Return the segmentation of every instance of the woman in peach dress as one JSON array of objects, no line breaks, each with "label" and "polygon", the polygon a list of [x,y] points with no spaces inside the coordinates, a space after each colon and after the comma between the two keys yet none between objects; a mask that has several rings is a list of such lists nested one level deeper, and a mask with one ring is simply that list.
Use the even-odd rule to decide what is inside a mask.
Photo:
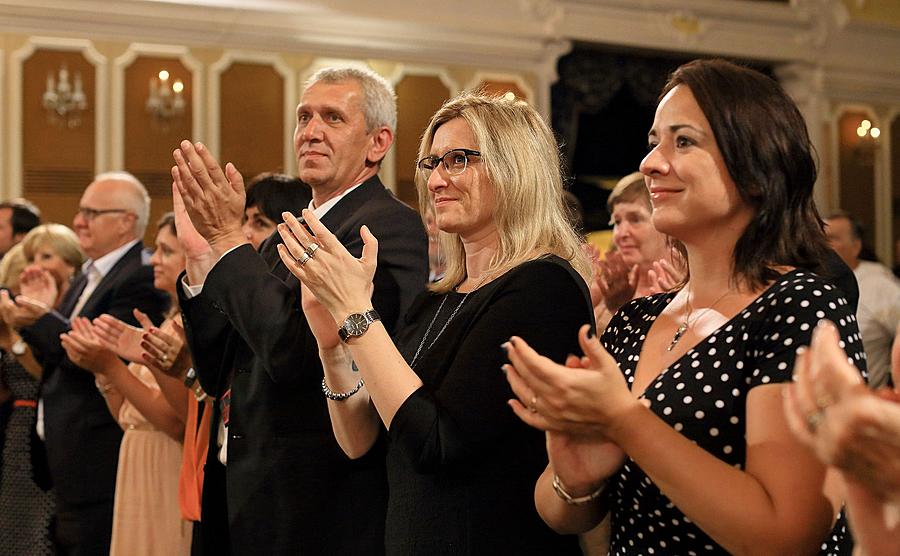
[{"label": "woman in peach dress", "polygon": [[[182,462],[182,443],[188,405],[188,392],[180,380],[161,371],[156,358],[150,358],[138,350],[134,355],[124,354],[131,361],[146,361],[147,365],[134,362],[127,366],[118,357],[119,349],[101,341],[101,333],[88,319],[76,318],[72,320],[72,331],[62,336],[62,343],[70,358],[96,375],[98,388],[105,397],[111,412],[125,432],[120,446],[110,555],[178,556],[190,554],[192,523],[182,518],[179,502],[179,479]],[[167,215],[160,223],[152,262],[156,287],[174,294],[177,276],[184,267],[184,257],[177,240],[173,216]],[[181,317],[174,309],[158,330],[175,336]],[[146,330],[153,326],[146,316],[136,311],[135,315]]]}]

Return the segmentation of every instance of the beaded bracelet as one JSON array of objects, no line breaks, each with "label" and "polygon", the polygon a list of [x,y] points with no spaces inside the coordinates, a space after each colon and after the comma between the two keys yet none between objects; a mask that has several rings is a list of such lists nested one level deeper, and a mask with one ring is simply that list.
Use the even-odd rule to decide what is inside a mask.
[{"label": "beaded bracelet", "polygon": [[566,491],[561,482],[557,474],[553,474],[552,486],[557,496],[563,500],[566,504],[578,506],[585,505],[598,498],[603,492],[606,487],[606,480],[594,491],[586,495],[578,497],[574,497]]},{"label": "beaded bracelet", "polygon": [[335,401],[342,401],[357,393],[364,385],[363,379],[360,379],[356,386],[350,390],[345,392],[333,392],[327,385],[325,378],[323,376],[322,383],[322,391],[326,398]]}]

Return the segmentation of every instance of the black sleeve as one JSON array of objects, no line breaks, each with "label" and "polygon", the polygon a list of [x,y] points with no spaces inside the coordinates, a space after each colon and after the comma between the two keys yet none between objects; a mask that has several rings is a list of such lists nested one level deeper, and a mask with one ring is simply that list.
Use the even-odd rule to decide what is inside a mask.
[{"label": "black sleeve", "polygon": [[301,309],[299,285],[291,287],[270,272],[264,260],[248,243],[229,252],[218,261],[208,275],[201,293],[192,301],[196,301],[195,308],[201,310],[207,316],[192,323],[193,334],[200,334],[195,337],[192,353],[197,353],[201,369],[219,368],[208,358],[217,356],[202,353],[221,349],[222,344],[217,342],[225,328],[221,317],[214,313],[219,312],[248,345],[274,383],[293,382],[301,369],[316,367],[305,363],[304,357],[317,356],[318,352]]},{"label": "black sleeve", "polygon": [[581,325],[592,322],[592,314],[586,292],[569,272],[557,264],[544,263],[532,265],[502,286],[489,303],[468,327],[455,352],[446,354],[450,364],[445,378],[436,390],[424,385],[411,395],[396,412],[389,433],[392,441],[397,443],[420,472],[434,472],[445,466],[473,465],[486,445],[517,427],[525,427],[506,403],[513,395],[500,366],[509,361],[500,346],[514,335],[522,337],[538,352],[558,362],[578,350],[577,331]]},{"label": "black sleeve", "polygon": [[[197,347],[201,367],[218,368],[209,357],[199,353],[211,346],[221,346],[222,320],[214,312],[221,313],[251,349],[274,383],[287,383],[299,380],[304,369],[314,369],[319,373],[318,350],[301,308],[299,282],[287,272],[277,255],[277,241],[268,241],[262,254],[255,252],[249,244],[237,248],[222,257],[208,275],[201,294],[197,298],[197,307],[210,316],[210,330],[198,330],[207,326],[206,320],[198,320],[191,325],[197,337],[191,348]],[[361,211],[342,224],[335,234],[348,251],[357,258],[361,255],[363,245],[359,231],[364,222],[379,240],[379,259],[374,281],[373,305],[390,331],[402,313],[427,280],[427,240],[421,223],[412,211],[392,200],[390,207]],[[272,272],[265,260],[276,261]],[[196,313],[189,309],[190,318]]]},{"label": "black sleeve", "polygon": [[[190,299],[185,294],[182,284],[186,273],[183,272],[178,278],[177,289],[186,339],[191,355],[192,362],[203,390],[213,397],[219,397],[222,393],[217,391],[219,382],[219,373],[223,366],[229,333],[232,329],[226,315],[210,306],[201,295]],[[216,346],[212,350],[209,346]]]}]

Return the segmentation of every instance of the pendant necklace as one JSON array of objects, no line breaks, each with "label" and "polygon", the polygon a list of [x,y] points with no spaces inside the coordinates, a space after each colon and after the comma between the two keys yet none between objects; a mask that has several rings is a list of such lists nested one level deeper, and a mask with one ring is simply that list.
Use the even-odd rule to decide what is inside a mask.
[{"label": "pendant necklace", "polygon": [[723,294],[710,305],[697,315],[692,324],[690,320],[693,312],[693,308],[688,294],[686,302],[688,310],[686,315],[678,327],[666,351],[672,351],[690,326],[697,323],[696,322],[719,303],[723,299],[733,292],[727,291]]},{"label": "pendant necklace", "polygon": [[[449,317],[424,351],[430,350],[447,327],[456,315],[470,294],[480,288],[489,276],[486,273],[475,287],[475,288],[465,293],[460,301],[451,313]],[[417,348],[409,368],[414,369],[417,361],[423,350],[423,347],[431,330],[443,308],[449,294],[445,294],[434,316],[428,326]]]}]

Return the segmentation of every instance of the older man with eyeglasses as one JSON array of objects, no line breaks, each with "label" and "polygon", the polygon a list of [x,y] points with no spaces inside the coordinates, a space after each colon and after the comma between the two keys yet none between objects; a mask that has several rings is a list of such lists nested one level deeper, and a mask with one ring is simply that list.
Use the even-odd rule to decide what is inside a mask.
[{"label": "older man with eyeglasses", "polygon": [[[4,295],[2,301],[15,315],[23,337],[43,366],[43,373],[36,431],[44,444],[33,447],[39,452],[46,450],[46,467],[43,480],[50,479],[57,497],[56,548],[60,554],[105,554],[109,551],[118,455],[122,431],[111,415],[92,374],[67,357],[60,343],[60,335],[70,330],[70,319],[76,316],[94,318],[105,313],[136,324],[131,312],[136,307],[158,322],[168,303],[167,296],[153,287],[153,273],[141,241],[149,216],[150,199],[143,185],[133,175],[123,172],[99,174],[85,190],[73,223],[81,247],[89,259],[55,308],[57,294],[54,281],[40,279],[35,268],[23,282],[14,309],[8,306],[14,302]],[[36,464],[41,467],[43,457],[37,457]]]}]

